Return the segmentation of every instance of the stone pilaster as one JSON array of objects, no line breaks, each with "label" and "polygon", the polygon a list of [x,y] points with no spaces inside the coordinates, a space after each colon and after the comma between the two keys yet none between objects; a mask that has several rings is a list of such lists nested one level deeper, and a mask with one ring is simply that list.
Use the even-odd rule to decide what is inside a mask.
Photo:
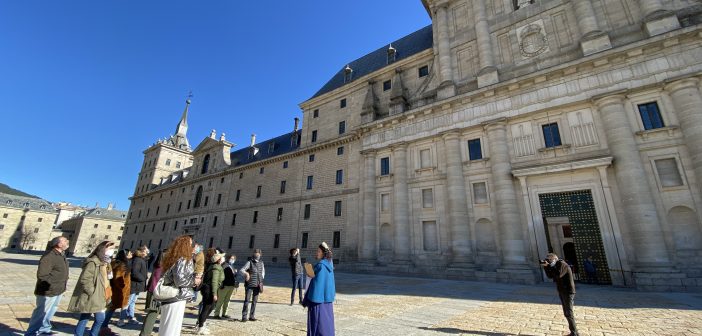
[{"label": "stone pilaster", "polygon": [[490,32],[485,7],[485,1],[473,1],[473,10],[479,60],[480,69],[477,77],[478,87],[480,88],[497,83],[499,80],[497,69],[495,65]]},{"label": "stone pilaster", "polygon": [[643,269],[649,267],[670,267],[668,254],[659,222],[656,207],[652,197],[652,192],[648,182],[649,178],[646,174],[641,159],[639,150],[635,141],[633,131],[630,126],[624,106],[624,95],[614,94],[608,96],[595,98],[594,102],[599,110],[610,151],[614,158],[614,168],[625,217],[631,234],[629,238],[633,244],[637,269]]},{"label": "stone pilaster", "polygon": [[643,20],[644,29],[649,36],[653,36],[661,34],[680,28],[680,24],[675,13],[667,10],[663,7],[661,0],[639,0],[639,4]]},{"label": "stone pilaster", "polygon": [[375,151],[367,151],[362,153],[364,158],[363,205],[363,222],[361,259],[369,261],[377,259],[377,223],[376,216],[377,210],[376,180],[376,155]]},{"label": "stone pilaster", "polygon": [[573,4],[578,25],[581,35],[581,49],[585,56],[599,52],[604,50],[611,49],[611,42],[608,35],[602,31],[601,31],[592,5],[591,0],[579,0],[570,2]]},{"label": "stone pilaster", "polygon": [[451,68],[452,59],[450,47],[448,17],[448,2],[444,2],[438,5],[435,9],[434,24],[437,26],[439,71],[441,83],[439,87],[437,95],[439,99],[444,99],[450,97],[455,96],[455,85],[453,79],[453,74]]},{"label": "stone pilaster", "polygon": [[489,148],[493,190],[491,195],[495,204],[502,252],[502,267],[508,269],[521,269],[526,267],[525,241],[517,204],[517,197],[511,172],[511,165],[506,127],[506,122],[501,120],[492,122],[486,125]]},{"label": "stone pilaster", "polygon": [[410,247],[411,243],[410,236],[409,209],[409,197],[407,179],[408,174],[407,161],[407,143],[401,143],[392,148],[393,154],[393,167],[391,168],[393,172],[393,211],[394,233],[394,262],[404,262],[410,260]]},{"label": "stone pilaster", "polygon": [[698,187],[702,186],[702,97],[698,87],[699,83],[699,79],[693,77],[678,80],[668,83],[664,88],[670,93],[679,121],[680,127],[690,154]]},{"label": "stone pilaster", "polygon": [[466,267],[466,264],[472,262],[472,253],[471,240],[465,183],[465,178],[463,172],[463,166],[461,156],[461,148],[460,133],[456,132],[448,132],[443,135],[444,140],[447,166],[446,166],[450,236],[452,259],[452,266],[457,267]]}]

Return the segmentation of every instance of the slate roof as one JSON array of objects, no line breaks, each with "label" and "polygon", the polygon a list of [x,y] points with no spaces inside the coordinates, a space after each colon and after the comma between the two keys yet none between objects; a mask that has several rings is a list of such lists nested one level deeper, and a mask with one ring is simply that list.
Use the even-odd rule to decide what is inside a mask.
[{"label": "slate roof", "polygon": [[[433,44],[433,36],[432,25],[429,25],[396,41],[391,42],[392,46],[397,50],[395,61],[410,57],[427,49],[432,48]],[[388,65],[387,60],[387,54],[388,44],[348,64],[353,71],[351,82],[366,75],[376,71]],[[345,85],[344,80],[344,65],[340,69],[311,99],[332,91]]]},{"label": "slate roof", "polygon": [[119,220],[126,220],[127,213],[128,212],[114,209],[101,208],[92,208],[81,214],[78,216],[84,217],[88,217],[108,219]]},{"label": "slate roof", "polygon": [[235,151],[230,154],[231,166],[239,166],[281,155],[291,152],[299,148],[300,142],[301,130],[288,133],[262,142],[255,145],[258,151],[253,157],[248,154],[252,151],[252,147],[248,147]]},{"label": "slate roof", "polygon": [[55,210],[51,203],[45,200],[40,198],[20,196],[11,194],[0,193],[0,206],[24,209],[54,212]]}]

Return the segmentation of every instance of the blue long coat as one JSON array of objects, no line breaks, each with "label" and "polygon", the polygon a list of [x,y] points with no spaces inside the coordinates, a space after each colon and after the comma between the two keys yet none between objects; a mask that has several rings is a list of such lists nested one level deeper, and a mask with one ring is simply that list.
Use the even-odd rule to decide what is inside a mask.
[{"label": "blue long coat", "polygon": [[323,259],[314,266],[315,276],[311,281],[309,287],[306,292],[306,299],[315,303],[331,303],[335,301],[335,282],[332,262],[326,259]]}]

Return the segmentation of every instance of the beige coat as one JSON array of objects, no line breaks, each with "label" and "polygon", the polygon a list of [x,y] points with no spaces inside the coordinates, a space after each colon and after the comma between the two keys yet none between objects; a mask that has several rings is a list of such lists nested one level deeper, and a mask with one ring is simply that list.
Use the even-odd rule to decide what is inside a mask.
[{"label": "beige coat", "polygon": [[109,281],[107,280],[108,264],[103,262],[96,256],[92,256],[84,261],[81,274],[68,306],[68,310],[73,312],[88,313],[95,313],[105,310],[107,303],[106,296],[106,287],[109,287]]}]

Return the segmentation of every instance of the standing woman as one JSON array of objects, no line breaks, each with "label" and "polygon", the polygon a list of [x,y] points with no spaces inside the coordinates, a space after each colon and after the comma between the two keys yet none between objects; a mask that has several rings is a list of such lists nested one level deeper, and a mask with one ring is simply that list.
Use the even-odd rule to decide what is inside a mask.
[{"label": "standing woman", "polygon": [[233,293],[235,293],[239,285],[239,284],[236,278],[238,271],[234,266],[236,261],[236,255],[233,254],[226,258],[227,262],[223,263],[222,266],[224,270],[224,280],[221,287],[217,293],[218,299],[215,305],[214,316],[217,319],[230,319],[231,317],[227,314],[229,303]]},{"label": "standing woman", "polygon": [[160,266],[164,272],[163,276],[165,285],[179,288],[179,292],[175,298],[161,301],[161,319],[159,327],[159,336],[173,336],[180,335],[185,311],[186,301],[194,297],[193,285],[195,285],[194,272],[192,238],[186,234],[175,239],[168,248],[168,253],[165,254]]},{"label": "standing woman", "polygon": [[147,314],[143,323],[140,335],[144,336],[148,336],[152,334],[155,323],[160,312],[160,302],[153,299],[153,293],[156,287],[156,286],[162,275],[161,261],[166,250],[162,250],[157,256],[153,264],[153,271],[151,277],[148,282],[146,301],[146,305],[145,307]]},{"label": "standing woman", "polygon": [[328,336],[335,335],[333,307],[333,303],[335,300],[335,284],[332,259],[333,255],[327,244],[323,242],[324,243],[320,244],[316,253],[316,259],[320,261],[313,267],[315,273],[312,277],[309,287],[306,291],[303,306],[308,307],[307,336]]},{"label": "standing woman", "polygon": [[205,327],[205,323],[213,308],[218,299],[218,290],[221,286],[225,277],[221,263],[225,255],[223,251],[213,248],[207,249],[206,258],[208,265],[204,277],[201,289],[203,305],[198,317],[196,334],[209,334],[209,331]]},{"label": "standing woman", "polygon": [[107,241],[102,241],[86,259],[83,264],[81,273],[74,291],[68,306],[69,311],[81,313],[75,331],[75,336],[82,336],[84,332],[92,314],[94,314],[94,322],[90,331],[90,336],[98,336],[100,329],[105,317],[105,308],[111,297],[111,289],[109,283],[109,279],[111,276],[111,270],[109,262],[114,252],[114,243]]},{"label": "standing woman", "polygon": [[135,316],[135,304],[140,293],[146,291],[146,283],[148,275],[148,267],[145,259],[149,252],[147,246],[140,246],[132,259],[131,276],[131,287],[128,305],[126,312],[126,314],[120,314],[121,319],[123,318],[127,320],[127,322],[137,324],[139,323]]},{"label": "standing woman", "polygon": [[[109,305],[106,312],[105,319],[102,325],[105,333],[112,333],[109,329],[108,325],[114,313],[118,309],[124,311],[128,303],[130,292],[130,270],[128,265],[129,261],[127,257],[129,251],[125,249],[119,251],[116,257],[112,262],[111,265],[113,276],[110,281],[110,285],[112,289],[112,300]],[[123,325],[121,318],[117,325]]]}]

